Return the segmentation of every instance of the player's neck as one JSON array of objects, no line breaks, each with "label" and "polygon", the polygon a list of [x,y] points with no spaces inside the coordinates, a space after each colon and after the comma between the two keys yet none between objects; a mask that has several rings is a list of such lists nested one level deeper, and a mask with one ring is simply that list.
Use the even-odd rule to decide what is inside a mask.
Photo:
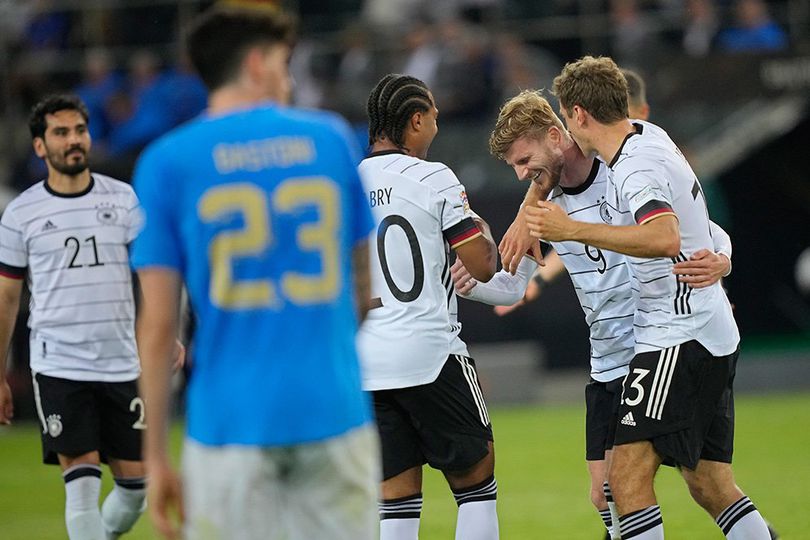
[{"label": "player's neck", "polygon": [[237,85],[232,85],[223,87],[210,93],[209,95],[207,112],[208,116],[221,116],[229,113],[248,109],[273,102],[274,101],[264,94],[253,93]]},{"label": "player's neck", "polygon": [[56,193],[68,195],[83,192],[89,188],[91,181],[91,174],[89,168],[76,175],[69,175],[61,173],[51,168],[47,180],[47,184],[50,189]]},{"label": "player's neck", "polygon": [[571,139],[571,144],[564,152],[564,166],[561,173],[560,180],[560,186],[566,188],[576,188],[583,184],[587,179],[593,166],[593,158],[590,156],[585,156],[577,144]]},{"label": "player's neck", "polygon": [[611,124],[601,126],[599,131],[594,138],[593,145],[597,152],[604,162],[610,164],[623,145],[628,135],[635,132],[635,128],[628,118]]},{"label": "player's neck", "polygon": [[382,138],[375,141],[371,147],[370,151],[373,153],[391,151],[398,151],[410,156],[417,157],[422,157],[417,155],[410,150],[406,147],[402,147],[398,146],[391,141],[387,138]]}]

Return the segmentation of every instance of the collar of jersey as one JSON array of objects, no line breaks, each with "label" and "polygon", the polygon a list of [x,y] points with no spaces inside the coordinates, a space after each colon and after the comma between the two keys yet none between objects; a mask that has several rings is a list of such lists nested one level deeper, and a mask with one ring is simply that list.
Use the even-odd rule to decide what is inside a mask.
[{"label": "collar of jersey", "polygon": [[389,149],[387,150],[383,150],[372,152],[367,156],[368,158],[381,156],[393,154],[397,154],[408,155],[400,149]]},{"label": "collar of jersey", "polygon": [[616,153],[609,163],[607,167],[611,168],[615,165],[625,145],[631,136],[636,135],[642,134],[643,130],[643,124],[633,123],[635,130],[627,134]]},{"label": "collar of jersey", "polygon": [[577,195],[582,193],[588,189],[593,183],[598,173],[600,165],[600,160],[594,158],[592,168],[586,180],[581,184],[579,186],[568,188],[561,186],[560,187],[563,193],[567,195]]},{"label": "collar of jersey", "polygon": [[93,189],[94,185],[94,178],[91,173],[91,178],[89,183],[87,187],[83,190],[79,192],[73,193],[64,193],[58,192],[52,189],[49,185],[47,179],[43,182],[45,190],[50,194],[57,197],[66,198],[74,198],[81,197],[89,193]]}]

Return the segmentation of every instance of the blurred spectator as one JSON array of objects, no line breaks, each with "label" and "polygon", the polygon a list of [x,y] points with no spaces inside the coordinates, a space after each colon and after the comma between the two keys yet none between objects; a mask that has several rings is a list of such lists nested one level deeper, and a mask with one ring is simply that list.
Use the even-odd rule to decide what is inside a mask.
[{"label": "blurred spectator", "polygon": [[737,0],[735,7],[735,16],[736,22],[734,27],[722,31],[718,38],[720,49],[731,52],[776,51],[787,49],[788,41],[786,34],[770,17],[767,6],[762,0]]},{"label": "blurred spectator", "polygon": [[646,72],[652,70],[659,58],[662,48],[662,44],[656,22],[640,10],[637,0],[610,0],[610,17],[614,25],[612,44],[612,53],[615,60],[621,65],[638,68]]},{"label": "blurred spectator", "polygon": [[438,41],[436,28],[426,19],[419,18],[412,22],[404,38],[406,50],[406,57],[400,72],[412,76],[422,81],[430,88],[435,87],[438,70],[442,59],[442,48]]},{"label": "blurred spectator", "polygon": [[[496,77],[494,86],[498,89],[498,104],[503,103],[523,90],[549,88],[554,77],[559,74],[562,66],[558,59],[553,55],[541,48],[527,44],[517,36],[510,34],[502,34],[495,39],[496,62]],[[554,97],[549,95],[550,100]]]},{"label": "blurred spectator", "polygon": [[370,31],[363,24],[355,24],[347,27],[342,34],[343,53],[338,65],[334,104],[352,123],[360,122],[365,123],[366,113],[366,103],[370,90],[379,78],[376,69],[375,55],[368,44],[371,40]]},{"label": "blurred spectator", "polygon": [[207,94],[200,80],[181,66],[177,69],[160,73],[158,58],[148,51],[142,51],[133,56],[130,65],[130,86],[128,90],[132,108],[131,116],[121,124],[114,127],[109,138],[108,152],[110,156],[131,155],[138,152],[149,142],[181,123],[192,118],[205,108]]},{"label": "blurred spectator", "polygon": [[24,34],[24,45],[28,50],[61,49],[67,45],[70,30],[70,18],[67,12],[53,9],[52,0],[35,0],[31,17],[28,21]]},{"label": "blurred spectator", "polygon": [[83,82],[78,87],[75,92],[86,104],[90,115],[89,128],[91,136],[94,142],[103,143],[111,132],[111,123],[107,113],[108,103],[119,93],[123,91],[123,77],[114,71],[112,61],[109,52],[104,49],[92,49],[87,51],[84,62]]},{"label": "blurred spectator", "polygon": [[704,56],[709,53],[718,30],[718,22],[712,0],[687,0],[685,7],[685,17],[683,38],[682,43],[684,51],[691,56]]}]

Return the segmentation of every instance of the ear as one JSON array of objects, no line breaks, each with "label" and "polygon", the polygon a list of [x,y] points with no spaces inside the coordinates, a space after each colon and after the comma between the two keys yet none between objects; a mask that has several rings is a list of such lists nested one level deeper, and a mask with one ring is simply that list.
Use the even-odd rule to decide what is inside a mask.
[{"label": "ear", "polygon": [[420,111],[416,111],[411,117],[410,121],[410,125],[411,129],[415,132],[420,132],[422,125],[422,114]]},{"label": "ear", "polygon": [[43,159],[46,157],[47,153],[45,146],[44,139],[41,137],[35,137],[32,142],[35,153],[38,157]]},{"label": "ear", "polygon": [[552,125],[547,129],[546,136],[551,143],[555,145],[559,144],[562,138],[562,133],[560,129],[556,126]]},{"label": "ear", "polygon": [[574,105],[573,110],[573,115],[572,117],[575,121],[578,126],[582,126],[587,123],[588,118],[589,114],[585,109],[578,105]]},{"label": "ear", "polygon": [[249,49],[245,55],[242,65],[242,74],[246,76],[251,83],[261,79],[264,60],[264,53],[261,47],[255,46]]}]

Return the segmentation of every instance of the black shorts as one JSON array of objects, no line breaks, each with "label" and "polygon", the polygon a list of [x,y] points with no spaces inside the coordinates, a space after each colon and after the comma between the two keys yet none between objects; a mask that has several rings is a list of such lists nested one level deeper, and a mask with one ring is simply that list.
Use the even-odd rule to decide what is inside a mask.
[{"label": "black shorts", "polygon": [[591,379],[585,388],[586,410],[586,461],[605,460],[605,452],[613,447],[616,428],[618,420],[618,411],[621,399],[623,376],[610,381],[602,382]]},{"label": "black shorts", "polygon": [[665,350],[638,354],[630,363],[630,372],[624,381],[623,396],[614,444],[618,445],[641,440],[650,440],[666,465],[676,465],[694,469],[700,459],[731,463],[733,451],[734,419],[733,383],[738,355],[738,351],[726,356],[714,357],[699,343],[693,340]]},{"label": "black shorts", "polygon": [[473,466],[488,454],[488,442],[493,440],[491,425],[478,380],[474,362],[471,358],[451,354],[436,380],[429,384],[405,388],[374,391],[373,396],[376,419],[382,446],[383,478],[387,480],[409,469],[427,463],[440,471],[463,471]]},{"label": "black shorts", "polygon": [[141,461],[141,432],[145,429],[143,400],[138,395],[137,381],[119,382],[114,383],[77,381],[51,377],[36,373],[34,380],[36,404],[42,427],[43,462],[47,464],[58,464],[58,454],[72,457],[99,450],[102,462],[106,462],[108,458]]}]

